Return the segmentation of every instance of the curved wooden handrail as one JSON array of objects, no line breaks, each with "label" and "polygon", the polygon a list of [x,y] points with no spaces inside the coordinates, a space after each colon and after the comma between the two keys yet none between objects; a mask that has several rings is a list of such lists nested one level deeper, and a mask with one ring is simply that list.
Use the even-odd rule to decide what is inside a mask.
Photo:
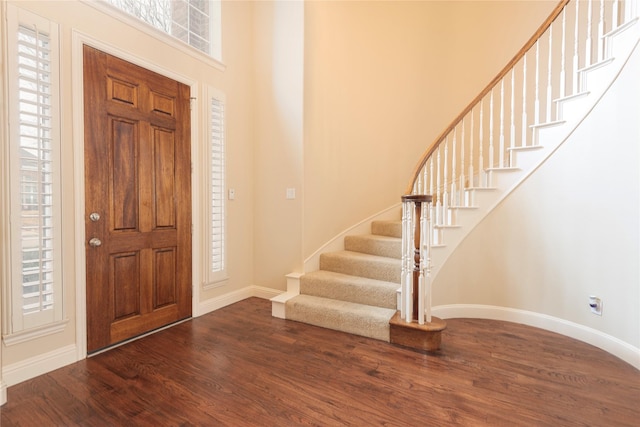
[{"label": "curved wooden handrail", "polygon": [[494,87],[498,82],[504,78],[515,65],[530,49],[551,25],[560,14],[564,8],[571,0],[561,0],[549,16],[526,43],[518,52],[496,76],[465,108],[434,141],[428,149],[424,153],[413,172],[410,183],[404,194],[412,194],[414,184],[420,172],[428,159],[444,139],[460,122]]}]

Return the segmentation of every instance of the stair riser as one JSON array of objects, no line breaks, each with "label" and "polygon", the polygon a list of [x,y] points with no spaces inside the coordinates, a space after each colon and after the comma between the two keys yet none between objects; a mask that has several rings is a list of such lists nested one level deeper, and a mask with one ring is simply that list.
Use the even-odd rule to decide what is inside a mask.
[{"label": "stair riser", "polygon": [[400,259],[402,255],[401,243],[401,239],[395,240],[376,240],[367,236],[346,236],[344,240],[345,244],[345,250],[393,258]]},{"label": "stair riser", "polygon": [[328,280],[316,280],[312,276],[307,278],[303,277],[300,284],[300,290],[302,294],[322,297],[362,304],[387,308],[395,308],[397,287],[382,288],[368,285]]},{"label": "stair riser", "polygon": [[513,165],[517,165],[521,169],[526,171],[538,165],[548,154],[544,146],[540,148],[535,150],[521,150],[523,151],[516,150],[511,152],[511,161]]},{"label": "stair riser", "polygon": [[389,342],[389,321],[395,312],[395,310],[389,310],[388,315],[382,316],[372,316],[367,313],[337,309],[330,306],[320,306],[296,302],[294,299],[286,303],[286,318],[289,320],[300,321],[309,324],[330,329]]},{"label": "stair riser", "polygon": [[391,237],[402,238],[402,227],[400,222],[394,221],[374,221],[371,225],[371,233],[375,235],[386,236]]},{"label": "stair riser", "polygon": [[320,269],[350,275],[397,283],[400,283],[401,266],[400,259],[393,263],[387,262],[383,263],[359,259],[348,259],[337,257],[321,256],[320,261]]}]

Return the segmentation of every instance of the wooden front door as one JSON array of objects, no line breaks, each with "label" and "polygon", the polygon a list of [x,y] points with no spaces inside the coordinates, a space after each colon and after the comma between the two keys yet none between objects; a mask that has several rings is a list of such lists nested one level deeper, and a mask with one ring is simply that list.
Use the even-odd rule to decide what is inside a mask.
[{"label": "wooden front door", "polygon": [[84,52],[85,197],[87,328],[87,352],[91,352],[191,316],[191,170],[190,147],[190,91],[188,86],[86,46]]}]

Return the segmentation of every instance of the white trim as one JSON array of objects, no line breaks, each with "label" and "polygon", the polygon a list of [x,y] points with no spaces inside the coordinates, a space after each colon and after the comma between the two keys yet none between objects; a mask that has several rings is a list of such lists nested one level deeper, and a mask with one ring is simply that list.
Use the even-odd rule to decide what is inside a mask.
[{"label": "white trim", "polygon": [[15,333],[4,335],[1,339],[7,347],[25,342],[45,336],[57,333],[64,331],[69,320],[67,318],[50,324],[46,324],[38,327],[26,330],[22,330]]},{"label": "white trim", "polygon": [[559,318],[539,313],[523,310],[498,306],[467,304],[438,305],[432,308],[432,314],[444,319],[451,318],[472,318],[489,319],[513,322],[543,329],[567,336],[595,346],[619,358],[640,370],[640,349],[617,338],[592,328]]},{"label": "white trim", "polygon": [[7,401],[7,384],[2,380],[0,380],[0,406],[4,405]]},{"label": "white trim", "polygon": [[197,310],[197,316],[194,312],[194,317],[203,315],[243,300],[252,297],[256,297],[264,299],[270,299],[282,293],[282,291],[264,287],[251,285],[244,288],[224,294],[218,297],[212,298],[200,303]]},{"label": "white trim", "polygon": [[7,387],[9,387],[52,371],[76,362],[76,355],[77,353],[76,346],[72,344],[13,364],[3,367],[2,371],[2,375]]},{"label": "white trim", "polygon": [[[203,104],[205,108],[203,112],[205,117],[202,131],[206,138],[201,147],[203,151],[199,157],[201,161],[199,165],[201,169],[195,175],[198,185],[202,184],[201,199],[206,202],[199,211],[202,215],[201,224],[203,232],[197,234],[202,236],[201,251],[203,258],[202,282],[196,282],[201,284],[204,291],[224,286],[229,278],[227,266],[228,230],[227,224],[228,202],[226,197],[227,185],[227,163],[226,118],[226,96],[224,92],[211,86],[205,86]],[[213,125],[212,100],[220,103],[221,116],[220,123],[222,134],[219,143],[222,148],[222,186],[221,197],[223,221],[222,242],[223,267],[220,271],[212,271],[212,245],[213,241],[212,230],[212,205],[213,201],[212,190],[212,165]]]},{"label": "white trim", "polygon": [[[64,317],[63,281],[62,214],[62,189],[61,178],[63,165],[61,155],[61,131],[62,127],[61,108],[61,41],[59,24],[9,3],[6,8],[6,42],[7,51],[5,68],[7,109],[8,127],[7,151],[9,166],[7,193],[9,225],[7,239],[9,280],[6,287],[6,298],[4,308],[7,312],[5,331],[9,334],[61,321]],[[45,310],[41,308],[28,314],[24,313],[24,302],[22,285],[19,290],[14,288],[23,282],[22,245],[24,238],[21,231],[22,220],[20,178],[22,167],[20,163],[21,137],[22,132],[19,117],[22,112],[18,80],[24,77],[17,66],[22,56],[19,46],[29,42],[20,41],[21,28],[30,33],[29,38],[33,38],[33,48],[40,45],[41,35],[48,41],[49,49],[42,48],[49,55],[49,103],[42,101],[39,97],[40,89],[33,93],[39,99],[33,105],[48,104],[50,125],[50,147],[51,157],[47,162],[51,168],[51,181],[45,181],[50,186],[51,208],[51,225],[52,279],[51,285],[54,303],[51,308]],[[30,123],[29,127],[41,128],[41,123]],[[42,237],[43,227],[40,223],[38,234]],[[35,247],[43,248],[41,240]],[[35,281],[42,283],[43,277],[41,276]],[[35,69],[40,70],[41,65],[34,65]]]},{"label": "white trim", "polygon": [[[77,361],[87,357],[86,292],[86,268],[84,215],[85,214],[84,159],[84,98],[83,75],[83,45],[90,46],[139,66],[190,86],[192,96],[200,93],[197,81],[154,64],[126,51],[93,38],[84,33],[72,28],[72,84],[73,136],[75,204],[76,226],[75,230],[76,264],[75,278],[76,284],[76,341]],[[192,160],[199,155],[199,133],[198,128],[199,112],[198,107],[199,103],[195,102],[192,106],[191,115],[191,154]],[[194,219],[193,214],[201,209],[199,197],[194,197],[199,191],[196,181],[192,179],[192,225]],[[201,259],[192,256],[192,283],[200,283]],[[192,317],[197,312],[199,297],[199,286],[192,286]],[[199,253],[195,244],[196,239],[192,239],[192,254]]]}]

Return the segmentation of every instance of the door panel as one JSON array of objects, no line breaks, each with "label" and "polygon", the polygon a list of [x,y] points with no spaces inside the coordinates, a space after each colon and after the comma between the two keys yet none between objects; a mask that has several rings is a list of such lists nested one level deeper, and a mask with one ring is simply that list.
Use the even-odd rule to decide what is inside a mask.
[{"label": "door panel", "polygon": [[[89,47],[84,47],[85,148],[85,169],[87,289],[87,347],[90,352],[191,316],[191,181],[189,88],[182,84]],[[90,213],[97,213],[100,219],[90,220]]]}]

